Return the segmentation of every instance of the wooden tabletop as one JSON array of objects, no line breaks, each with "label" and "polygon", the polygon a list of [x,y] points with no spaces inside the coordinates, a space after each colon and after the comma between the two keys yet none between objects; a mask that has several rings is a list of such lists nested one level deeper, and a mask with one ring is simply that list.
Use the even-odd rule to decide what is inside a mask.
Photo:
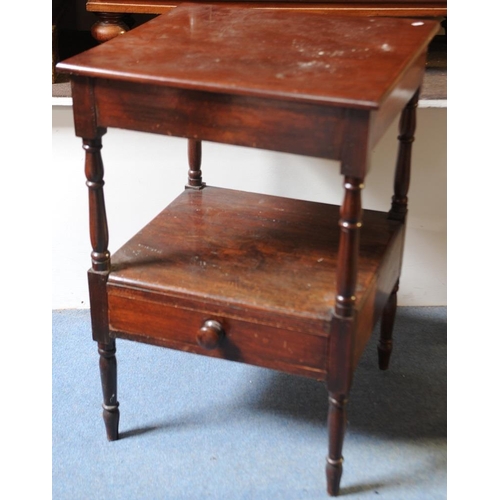
[{"label": "wooden tabletop", "polygon": [[312,12],[283,12],[272,10],[254,10],[216,5],[185,4],[166,14],[158,17],[121,36],[58,64],[58,70],[66,73],[214,92],[274,98],[371,109],[378,109],[416,59],[420,57],[440,26],[434,20],[390,18],[347,18],[323,13],[319,15]]}]

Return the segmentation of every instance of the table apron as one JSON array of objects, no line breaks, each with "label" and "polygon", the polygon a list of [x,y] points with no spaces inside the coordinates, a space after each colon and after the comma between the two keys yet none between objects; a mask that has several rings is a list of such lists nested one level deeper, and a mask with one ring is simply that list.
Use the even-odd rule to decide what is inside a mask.
[{"label": "table apron", "polygon": [[[311,103],[300,103],[277,99],[223,94],[153,85],[146,86],[142,83],[127,83],[104,79],[96,79],[94,86],[94,93],[97,127],[112,127],[229,144],[330,159],[340,160],[342,139],[350,110]],[[369,120],[368,110],[365,119]]]}]

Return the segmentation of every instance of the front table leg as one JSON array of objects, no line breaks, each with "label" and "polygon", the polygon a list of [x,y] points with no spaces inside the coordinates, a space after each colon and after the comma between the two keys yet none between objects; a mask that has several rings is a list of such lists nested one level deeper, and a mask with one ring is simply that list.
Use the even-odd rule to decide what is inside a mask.
[{"label": "front table leg", "polygon": [[101,139],[106,130],[98,130],[97,137],[90,139],[83,139],[83,147],[85,151],[85,169],[89,198],[89,214],[90,236],[93,251],[91,252],[92,266],[88,273],[93,338],[98,344],[98,351],[100,355],[99,363],[103,395],[103,415],[108,439],[112,441],[118,439],[118,430],[119,414],[117,396],[117,370],[115,340],[109,337],[109,328],[106,285],[111,266],[110,255],[108,248],[108,230],[103,188],[104,184],[104,171],[101,153],[102,144]]},{"label": "front table leg", "polygon": [[364,186],[362,179],[346,176],[344,182],[344,200],[341,208],[339,224],[340,230],[339,253],[337,268],[337,286],[335,312],[337,320],[330,337],[329,358],[329,366],[327,380],[327,387],[329,394],[328,430],[329,436],[329,451],[326,464],[327,490],[330,495],[335,496],[339,495],[343,464],[342,450],[346,427],[346,405],[352,379],[353,369],[353,341],[355,325],[356,286],[357,278],[360,230],[362,225],[362,214],[361,193]]},{"label": "front table leg", "polygon": [[328,424],[329,442],[329,449],[326,468],[327,482],[327,490],[329,495],[338,497],[340,489],[340,482],[342,474],[342,467],[343,461],[342,450],[346,427],[347,420],[346,415],[346,406],[347,400],[346,395],[330,393],[329,398]]},{"label": "front table leg", "polygon": [[108,440],[113,441],[118,439],[119,413],[117,397],[117,364],[115,355],[116,351],[114,339],[107,343],[98,343],[98,351],[100,355],[99,366],[100,370],[103,398],[103,417],[105,424],[107,436]]}]

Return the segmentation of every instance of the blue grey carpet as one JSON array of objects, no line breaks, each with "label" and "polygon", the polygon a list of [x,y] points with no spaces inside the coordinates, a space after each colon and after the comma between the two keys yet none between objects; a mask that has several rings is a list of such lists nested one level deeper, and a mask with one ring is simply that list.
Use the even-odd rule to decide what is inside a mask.
[{"label": "blue grey carpet", "polygon": [[[96,345],[91,339],[89,313],[86,309],[53,311],[53,496],[54,500],[103,499],[176,499],[273,500],[326,499],[324,466],[327,447],[327,393],[322,383],[265,369],[124,341],[117,340],[118,387],[121,415],[121,439],[111,443],[106,440],[100,405],[101,395]],[[398,309],[395,329],[395,346],[389,372],[378,371],[376,360],[376,334],[372,337],[355,376],[348,408],[348,428],[344,445],[345,459],[341,493],[345,499],[433,500],[446,498],[446,307],[403,307]]]}]

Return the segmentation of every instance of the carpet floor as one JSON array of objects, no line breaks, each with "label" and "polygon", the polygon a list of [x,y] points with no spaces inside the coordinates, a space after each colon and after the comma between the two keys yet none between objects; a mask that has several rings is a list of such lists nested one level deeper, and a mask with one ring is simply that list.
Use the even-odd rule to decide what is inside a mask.
[{"label": "carpet floor", "polygon": [[[91,341],[89,310],[55,310],[53,314],[53,352],[52,487],[54,500],[103,499],[177,499],[272,500],[327,499],[324,470],[327,447],[327,392],[322,383],[265,369],[119,340],[117,344],[118,376],[118,396],[121,414],[119,441],[107,442],[101,415],[101,395],[96,344]],[[345,460],[340,494],[347,499],[433,500],[446,498],[447,374],[446,307],[400,307],[395,326],[395,345],[390,369],[385,372],[378,371],[376,359],[376,335],[372,336],[355,375],[348,408],[348,426],[343,452]]]}]

